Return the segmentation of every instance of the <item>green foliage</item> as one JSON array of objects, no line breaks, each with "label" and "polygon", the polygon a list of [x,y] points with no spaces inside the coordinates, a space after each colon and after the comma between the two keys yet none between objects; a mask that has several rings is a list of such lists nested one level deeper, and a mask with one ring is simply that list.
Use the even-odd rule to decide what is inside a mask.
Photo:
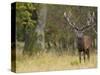
[{"label": "green foliage", "polygon": [[31,31],[29,32],[33,31],[36,26],[37,22],[37,20],[32,18],[37,17],[37,15],[33,16],[33,13],[36,13],[36,9],[38,8],[38,4],[37,7],[35,4],[29,3],[20,3],[22,2],[18,3],[20,2],[16,3],[16,23],[17,29],[16,27],[17,31],[17,40],[22,41],[26,40],[24,39],[24,35],[26,31]]}]

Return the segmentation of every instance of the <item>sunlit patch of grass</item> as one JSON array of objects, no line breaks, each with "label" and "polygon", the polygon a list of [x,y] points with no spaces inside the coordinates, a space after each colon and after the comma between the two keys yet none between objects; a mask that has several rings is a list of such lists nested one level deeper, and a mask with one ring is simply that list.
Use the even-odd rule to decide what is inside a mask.
[{"label": "sunlit patch of grass", "polygon": [[74,65],[78,65],[80,63],[77,61],[73,61],[69,64]]},{"label": "sunlit patch of grass", "polygon": [[39,71],[45,71],[58,70],[73,69],[88,68],[92,68],[96,67],[97,62],[96,59],[96,54],[92,54],[91,57],[90,61],[86,61],[85,64],[83,60],[82,63],[79,63],[78,57],[77,55],[73,55],[73,56],[69,54],[64,53],[61,55],[60,56],[55,54],[56,53],[48,52],[49,53],[43,52],[39,54],[34,56],[22,55],[21,53],[17,52],[16,63],[16,72],[24,72]]}]

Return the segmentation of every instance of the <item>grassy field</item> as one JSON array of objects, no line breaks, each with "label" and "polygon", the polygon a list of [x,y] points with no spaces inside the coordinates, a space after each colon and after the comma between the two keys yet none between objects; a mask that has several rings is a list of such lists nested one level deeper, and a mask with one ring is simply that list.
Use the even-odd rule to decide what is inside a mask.
[{"label": "grassy field", "polygon": [[18,53],[16,59],[16,72],[29,72],[36,71],[34,72],[39,71],[48,71],[59,70],[74,69],[90,68],[95,68],[97,65],[96,54],[91,54],[91,58],[90,61],[86,61],[85,64],[83,60],[82,63],[79,63],[78,56],[76,55],[73,56],[69,54],[64,53],[60,56],[57,55],[50,52],[49,53],[45,53],[45,52],[35,56],[30,56],[30,57],[26,55],[27,56],[23,56],[21,53],[17,52]]}]

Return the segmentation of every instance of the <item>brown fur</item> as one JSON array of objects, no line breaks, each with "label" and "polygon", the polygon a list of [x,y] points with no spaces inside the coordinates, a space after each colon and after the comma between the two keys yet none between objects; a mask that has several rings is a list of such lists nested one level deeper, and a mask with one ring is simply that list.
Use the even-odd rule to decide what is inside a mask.
[{"label": "brown fur", "polygon": [[90,59],[90,50],[92,46],[92,40],[90,36],[83,36],[82,38],[78,38],[77,44],[78,46],[79,56],[80,64],[81,62],[82,54],[83,52],[84,63],[86,59],[86,55],[88,60]]}]

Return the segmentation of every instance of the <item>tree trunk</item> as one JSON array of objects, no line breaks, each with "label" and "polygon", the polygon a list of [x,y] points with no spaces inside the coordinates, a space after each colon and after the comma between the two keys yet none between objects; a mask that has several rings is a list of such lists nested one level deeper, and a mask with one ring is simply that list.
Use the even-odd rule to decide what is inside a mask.
[{"label": "tree trunk", "polygon": [[40,4],[41,8],[38,15],[38,24],[36,29],[37,37],[37,44],[39,47],[39,48],[43,50],[44,48],[45,50],[45,37],[44,30],[46,22],[47,10],[46,4],[41,4],[41,6]]}]

